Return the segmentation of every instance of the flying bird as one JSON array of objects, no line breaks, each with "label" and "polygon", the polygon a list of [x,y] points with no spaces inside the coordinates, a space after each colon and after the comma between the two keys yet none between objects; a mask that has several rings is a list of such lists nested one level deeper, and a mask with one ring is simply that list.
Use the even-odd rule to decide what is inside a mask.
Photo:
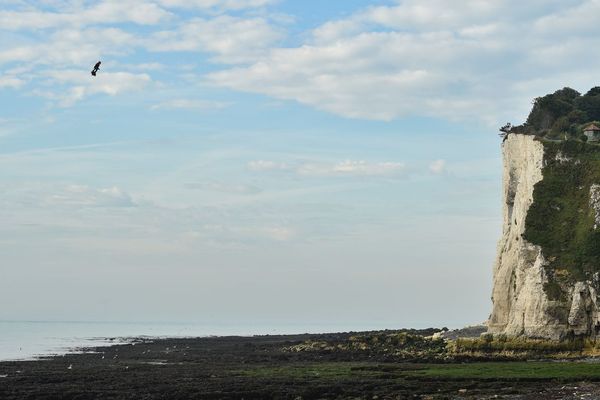
[{"label": "flying bird", "polygon": [[98,61],[95,65],[92,71],[91,70],[91,75],[94,76],[96,76],[96,74],[100,67],[101,63],[101,61]]}]

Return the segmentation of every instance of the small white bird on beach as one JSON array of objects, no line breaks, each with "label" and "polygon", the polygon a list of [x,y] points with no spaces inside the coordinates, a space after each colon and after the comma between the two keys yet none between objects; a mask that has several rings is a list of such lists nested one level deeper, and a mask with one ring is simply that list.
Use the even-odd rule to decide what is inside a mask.
[{"label": "small white bird on beach", "polygon": [[73,368],[73,366],[74,365],[70,364],[67,369],[70,370],[74,369]]}]

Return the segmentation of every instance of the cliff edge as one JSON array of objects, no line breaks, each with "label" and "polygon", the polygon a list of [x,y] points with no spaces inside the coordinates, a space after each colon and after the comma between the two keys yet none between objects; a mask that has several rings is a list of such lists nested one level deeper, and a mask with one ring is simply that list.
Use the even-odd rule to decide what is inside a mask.
[{"label": "cliff edge", "polygon": [[503,177],[503,232],[499,242],[493,274],[494,283],[492,297],[493,307],[488,324],[489,332],[559,340],[571,337],[593,337],[600,332],[600,302],[598,295],[600,284],[598,273],[600,264],[600,146],[578,142],[544,140],[532,135],[508,134],[502,144],[504,166]]}]

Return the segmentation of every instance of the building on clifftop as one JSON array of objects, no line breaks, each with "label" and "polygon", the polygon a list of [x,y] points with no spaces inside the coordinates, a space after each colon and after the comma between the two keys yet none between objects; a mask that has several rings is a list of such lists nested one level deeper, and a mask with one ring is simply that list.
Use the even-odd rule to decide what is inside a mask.
[{"label": "building on clifftop", "polygon": [[588,138],[588,141],[599,141],[600,139],[600,127],[599,127],[592,123],[585,127],[583,131],[585,136]]}]

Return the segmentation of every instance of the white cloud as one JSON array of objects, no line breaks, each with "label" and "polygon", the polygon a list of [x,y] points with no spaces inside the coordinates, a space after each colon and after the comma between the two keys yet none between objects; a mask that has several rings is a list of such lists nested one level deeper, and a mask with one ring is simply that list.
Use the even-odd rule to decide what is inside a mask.
[{"label": "white cloud", "polygon": [[277,0],[159,0],[160,4],[166,7],[199,8],[209,9],[212,8],[220,10],[239,10],[251,8],[260,8],[277,2]]},{"label": "white cloud", "polygon": [[[483,120],[497,126],[498,121],[521,119],[528,110],[531,98],[565,85],[584,90],[595,84],[595,67],[600,59],[591,49],[597,47],[600,28],[593,18],[600,11],[598,0],[504,0],[448,2],[443,0],[403,0],[384,6],[369,6],[343,19],[329,21],[298,37],[305,41],[296,47],[283,48],[279,45],[286,36],[276,15],[260,9],[277,2],[273,0],[123,0],[104,0],[99,2],[62,1],[45,2],[43,6],[21,5],[0,11],[0,29],[14,36],[0,44],[0,63],[35,66],[32,70],[3,75],[0,86],[14,88],[39,79],[43,68],[79,68],[100,59],[121,57],[140,50],[155,52],[199,52],[208,54],[213,62],[232,65],[206,75],[206,81],[215,85],[241,91],[264,94],[276,99],[291,100],[341,116],[388,121],[406,116],[421,115],[458,120]],[[156,108],[204,108],[203,104],[174,100],[160,105]],[[86,95],[86,87],[68,88],[64,105]],[[143,71],[162,67],[141,59]],[[36,92],[56,92],[39,85]],[[130,24],[147,25],[143,29],[132,28]],[[133,67],[120,63],[120,69],[127,70]],[[180,8],[196,8],[191,13]]]},{"label": "white cloud", "polygon": [[155,62],[151,62],[147,63],[144,63],[133,65],[128,66],[128,68],[134,69],[138,71],[141,70],[153,70],[155,71],[162,70],[166,67],[163,64]]},{"label": "white cloud", "polygon": [[0,10],[0,29],[7,30],[33,30],[73,26],[84,26],[92,24],[110,24],[128,22],[144,25],[155,24],[172,15],[152,2],[146,2],[131,0],[106,0],[95,3],[92,7],[83,7],[75,2],[68,7],[55,11],[44,11],[27,9],[23,11]]},{"label": "white cloud", "polygon": [[305,176],[395,176],[404,175],[407,171],[404,163],[396,162],[377,162],[373,163],[362,160],[347,160],[337,163],[315,162],[306,161],[295,165],[279,162],[263,160],[249,162],[247,166],[249,170],[257,172],[266,171],[286,171]]},{"label": "white cloud", "polygon": [[453,94],[453,87],[461,86],[473,92],[479,89],[470,72],[464,69],[455,71],[451,74],[439,67],[468,61],[469,52],[475,50],[468,46],[460,50],[451,45],[452,37],[446,34],[436,34],[418,38],[403,33],[389,32],[374,32],[359,35],[336,43],[319,46],[305,46],[295,49],[280,49],[272,51],[267,59],[244,68],[234,68],[213,73],[208,76],[209,80],[218,85],[243,91],[263,93],[276,98],[292,100],[347,117],[389,120],[405,115],[422,114],[450,117],[473,113],[474,100],[463,94]]},{"label": "white cloud", "polygon": [[231,103],[222,102],[207,100],[181,99],[175,99],[167,101],[151,106],[151,110],[168,109],[183,109],[201,111],[213,110],[217,110],[229,107]]},{"label": "white cloud", "polygon": [[558,33],[569,36],[578,36],[582,34],[597,34],[599,29],[597,25],[597,16],[600,12],[600,2],[591,0],[593,1],[584,1],[571,8],[566,8],[562,11],[545,16],[535,21],[535,29],[545,33],[549,33],[554,34]]},{"label": "white cloud", "polygon": [[[280,99],[292,100],[345,117],[387,120],[413,115],[433,116],[457,120],[476,119],[495,124],[506,119],[521,118],[527,112],[531,98],[565,85],[593,86],[594,66],[600,58],[588,50],[596,46],[600,28],[586,17],[595,15],[600,3],[594,0],[541,1],[523,2],[511,0],[449,2],[440,0],[406,0],[391,6],[369,7],[347,18],[328,22],[312,31],[308,41],[298,47],[273,49],[248,66],[226,69],[209,74],[208,80],[217,85],[237,90],[263,94]],[[533,88],[529,83],[539,81],[541,76],[546,79],[542,87]],[[561,33],[553,30],[554,26],[561,27]],[[586,28],[573,28],[579,24]]]},{"label": "white cloud", "polygon": [[51,195],[46,199],[46,203],[50,205],[61,205],[83,207],[134,207],[135,204],[130,195],[117,187],[97,189],[82,185],[69,185],[59,192]]},{"label": "white cloud", "polygon": [[504,8],[502,4],[514,3],[514,1],[500,1],[464,0],[459,3],[450,4],[446,1],[440,0],[410,0],[401,2],[396,6],[387,6],[373,7],[354,17],[364,23],[371,23],[394,29],[420,28],[431,29],[454,29],[462,27],[466,24],[470,24],[493,17]]},{"label": "white cloud", "polygon": [[442,174],[446,172],[446,161],[442,159],[434,161],[429,165],[429,170],[434,174]]},{"label": "white cloud", "polygon": [[253,185],[241,184],[231,184],[219,182],[203,182],[201,183],[189,183],[185,185],[186,188],[193,189],[211,191],[225,193],[247,195],[251,195],[256,194],[262,192],[262,189],[258,187]]},{"label": "white cloud", "polygon": [[251,161],[247,163],[247,168],[252,171],[278,171],[288,170],[289,166],[287,164],[283,163],[265,160],[257,160],[255,161]]},{"label": "white cloud", "polygon": [[267,237],[274,240],[279,241],[288,241],[294,237],[295,233],[292,229],[285,227],[266,227],[257,230],[259,234],[262,234]]},{"label": "white cloud", "polygon": [[283,37],[283,33],[274,27],[265,18],[243,18],[223,15],[212,18],[197,18],[186,22],[175,30],[167,30],[154,33],[145,42],[145,46],[152,51],[166,51],[170,52],[185,51],[201,51],[214,54],[214,61],[226,63],[243,63],[253,61],[266,52],[271,46]]},{"label": "white cloud", "polygon": [[90,95],[101,93],[113,96],[122,93],[128,93],[142,90],[152,81],[149,75],[145,74],[133,74],[124,72],[108,73],[100,73],[94,78],[89,77],[89,71],[73,70],[56,70],[47,72],[44,74],[57,83],[70,86],[65,92],[40,92],[39,94],[48,98],[58,101],[61,106],[68,107]]},{"label": "white cloud", "polygon": [[[99,93],[114,95],[142,90],[152,79],[145,73],[114,72],[118,62],[111,62],[111,58],[127,52],[127,48],[136,44],[137,40],[132,34],[121,29],[111,28],[70,29],[72,28],[57,30],[48,34],[46,40],[28,41],[4,48],[0,47],[0,64],[16,64],[6,71],[7,75],[0,76],[0,87],[18,87],[27,82],[32,82],[32,94],[42,96],[56,101],[62,106],[70,106],[89,95]],[[98,59],[103,59],[102,54],[110,60],[103,63],[99,74],[93,78],[89,75],[93,65]],[[80,70],[81,66],[89,68],[85,70]]]},{"label": "white cloud", "polygon": [[103,55],[118,55],[124,53],[138,42],[135,36],[121,29],[113,28],[99,29],[95,28],[85,29],[61,29],[49,34],[47,38],[30,42],[21,43],[4,49],[0,49],[0,64],[20,62],[27,62],[28,66],[37,65],[49,65],[55,67],[78,65],[90,65],[90,70],[94,63]]},{"label": "white cloud", "polygon": [[202,225],[202,230],[196,233],[196,237],[219,238],[218,241],[239,241],[246,242],[250,240],[254,242],[258,239],[273,241],[284,242],[291,240],[296,236],[296,231],[290,227],[274,225],[272,226],[255,225],[251,226],[229,225],[218,224]]},{"label": "white cloud", "polygon": [[14,76],[7,75],[1,76],[0,74],[0,89],[5,88],[9,88],[16,89],[20,87],[24,84],[25,84],[25,81]]},{"label": "white cloud", "polygon": [[113,69],[117,68],[121,70],[132,71],[137,72],[162,71],[166,70],[167,66],[164,64],[156,62],[136,63],[126,63],[114,61],[110,63]]},{"label": "white cloud", "polygon": [[299,166],[296,171],[299,175],[316,176],[388,176],[401,175],[406,172],[406,168],[405,164],[396,162],[387,162],[371,163],[364,161],[359,161],[347,160],[332,165],[317,163],[305,163]]}]

